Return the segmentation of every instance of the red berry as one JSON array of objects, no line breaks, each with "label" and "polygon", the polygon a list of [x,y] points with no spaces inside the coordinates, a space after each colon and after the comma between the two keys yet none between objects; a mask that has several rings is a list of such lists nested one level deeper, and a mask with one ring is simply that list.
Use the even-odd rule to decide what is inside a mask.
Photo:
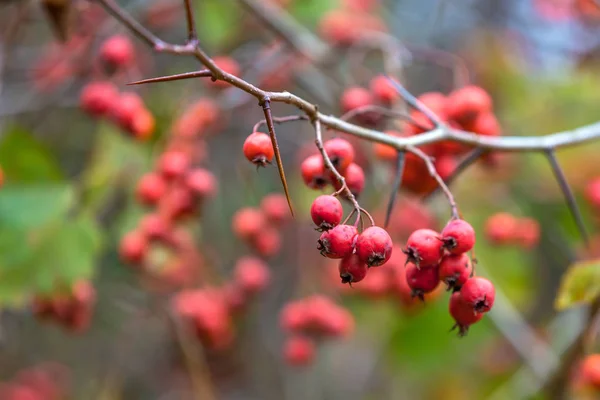
[{"label": "red berry", "polygon": [[442,180],[447,181],[452,175],[456,169],[458,162],[456,158],[452,156],[447,155],[443,155],[438,158],[436,158],[435,163],[435,168]]},{"label": "red berry", "polygon": [[309,315],[307,307],[303,301],[294,301],[286,304],[281,311],[280,316],[280,325],[283,330],[287,332],[294,333],[300,332],[302,330],[309,324]]},{"label": "red berry", "polygon": [[368,270],[368,266],[359,258],[357,254],[350,254],[341,259],[338,269],[342,284],[348,283],[349,284],[359,282],[363,280],[367,274]]},{"label": "red berry", "polygon": [[403,252],[407,255],[407,262],[412,262],[418,267],[436,265],[439,261],[442,255],[442,242],[439,234],[431,229],[418,229],[411,234],[408,238],[406,248]]},{"label": "red berry", "polygon": [[104,42],[100,50],[100,56],[102,60],[110,69],[114,69],[128,66],[134,60],[134,49],[133,45],[128,37],[121,35],[114,35]]},{"label": "red berry", "polygon": [[147,173],[142,177],[138,183],[136,193],[138,201],[143,204],[148,205],[156,205],[158,202],[164,195],[167,190],[167,185],[161,175],[154,173]]},{"label": "red berry", "polygon": [[476,117],[479,114],[487,113],[492,111],[492,100],[489,94],[483,88],[473,85],[469,85],[453,91],[448,97],[448,117],[462,123],[470,121]]},{"label": "red berry", "polygon": [[302,162],[301,167],[301,172],[304,183],[311,189],[320,189],[326,186],[328,182],[326,175],[326,171],[324,163],[321,155],[317,154],[308,157]]},{"label": "red berry", "polygon": [[437,266],[418,268],[413,264],[408,264],[405,269],[407,283],[412,290],[411,297],[417,297],[423,301],[424,301],[424,295],[431,292],[436,289],[439,283],[439,270]]},{"label": "red berry", "polygon": [[167,179],[176,179],[182,177],[186,173],[190,166],[190,159],[188,155],[182,152],[176,151],[167,151],[161,155],[158,161],[158,169],[163,176]]},{"label": "red berry", "polygon": [[388,267],[389,263],[382,268],[378,268],[368,269],[368,274],[362,282],[356,288],[360,293],[372,299],[377,299],[381,298],[387,294],[391,286],[391,282],[394,277],[395,271]]},{"label": "red berry", "polygon": [[323,256],[330,258],[342,258],[352,253],[354,249],[356,238],[358,234],[356,227],[349,225],[338,225],[330,230],[323,232],[318,242],[318,248]]},{"label": "red berry", "polygon": [[580,378],[586,386],[590,386],[596,389],[600,389],[600,354],[590,354],[584,358],[581,362],[579,366],[579,372]]},{"label": "red berry", "polygon": [[292,336],[286,340],[284,351],[284,357],[287,363],[293,366],[305,366],[313,362],[316,350],[315,347],[315,343],[310,339],[304,336]]},{"label": "red berry", "polygon": [[374,100],[369,90],[361,87],[352,87],[345,90],[342,96],[340,101],[343,112],[348,112],[355,109],[369,105],[374,104]]},{"label": "red berry", "polygon": [[234,278],[237,285],[248,295],[253,295],[264,290],[270,281],[270,271],[266,263],[262,260],[258,258],[249,256],[239,258],[235,265]]},{"label": "red berry", "polygon": [[136,139],[141,140],[145,140],[149,139],[154,131],[155,127],[155,121],[154,117],[151,112],[144,108],[138,110],[133,116],[128,130]]},{"label": "red berry", "polygon": [[196,168],[196,169],[189,171],[186,176],[185,181],[186,186],[196,195],[202,199],[214,197],[217,190],[217,182],[213,174],[209,171],[202,168]]},{"label": "red berry", "polygon": [[501,133],[501,128],[499,123],[495,115],[491,112],[488,112],[479,114],[469,123],[464,126],[467,130],[478,134],[484,136],[499,136]]},{"label": "red berry", "polygon": [[119,125],[123,130],[130,131],[137,114],[142,110],[146,110],[144,104],[140,96],[132,92],[122,92],[113,103],[110,111],[111,113],[111,117],[117,125]]},{"label": "red berry", "polygon": [[152,239],[159,240],[164,239],[168,237],[171,230],[171,226],[169,222],[166,218],[161,215],[157,213],[153,213],[145,215],[140,221],[139,226],[140,230],[145,234],[147,238]]},{"label": "red berry", "polygon": [[314,200],[311,206],[311,210],[310,211],[312,220],[320,231],[326,231],[336,226],[341,222],[343,215],[343,209],[341,203],[336,197],[329,195],[321,195]]},{"label": "red berry", "polygon": [[493,306],[495,298],[495,289],[492,283],[487,279],[480,277],[474,277],[467,280],[467,281],[462,287],[460,291],[461,296],[463,299],[475,312],[482,313],[488,312]]},{"label": "red berry", "polygon": [[256,251],[263,257],[271,257],[277,254],[281,247],[281,235],[277,229],[273,227],[269,227],[262,230],[259,234],[252,238],[251,244]]},{"label": "red berry", "polygon": [[467,334],[469,326],[477,322],[483,318],[483,314],[475,312],[472,307],[463,298],[460,292],[456,292],[451,295],[449,306],[449,313],[455,321],[455,328],[458,328],[459,332],[459,336],[464,336]]},{"label": "red berry", "polygon": [[380,75],[372,79],[370,83],[370,87],[371,91],[376,99],[380,102],[386,105],[391,105],[399,98],[399,94],[394,86],[387,77]]},{"label": "red berry", "polygon": [[177,185],[170,188],[166,194],[163,201],[159,204],[161,212],[166,218],[175,220],[188,216],[193,215],[196,210],[197,203],[195,197],[187,186],[183,185]]},{"label": "red berry", "polygon": [[[363,169],[359,165],[355,163],[351,163],[348,167],[343,174],[346,184],[351,192],[354,196],[358,197],[363,190],[365,185],[365,177]],[[337,181],[335,185],[338,190],[339,188],[339,184]]]},{"label": "red berry", "polygon": [[231,282],[226,284],[222,287],[222,292],[229,311],[233,314],[237,314],[242,311],[243,311],[248,301],[246,293],[238,284],[232,283]]},{"label": "red berry", "polygon": [[600,210],[600,178],[595,178],[588,183],[585,189],[585,196],[587,200],[596,210]]},{"label": "red berry", "polygon": [[452,289],[460,289],[463,284],[468,280],[472,272],[472,265],[468,255],[463,253],[458,255],[447,255],[442,258],[439,268],[439,279],[446,284],[449,290]]},{"label": "red berry", "polygon": [[385,229],[376,226],[372,226],[364,230],[358,237],[356,243],[356,253],[360,259],[370,267],[380,266],[386,263],[390,258],[392,254],[392,248],[393,244],[391,238]]},{"label": "red berry", "polygon": [[535,219],[531,218],[522,218],[517,221],[517,226],[515,234],[515,238],[518,243],[524,248],[528,249],[534,246],[538,243],[540,235],[540,228],[539,224]]},{"label": "red berry", "polygon": [[243,152],[246,158],[257,166],[264,166],[272,161],[274,155],[274,151],[270,137],[266,134],[261,132],[254,132],[247,137],[243,145]]},{"label": "red berry", "polygon": [[148,251],[148,243],[145,235],[140,231],[131,231],[122,238],[120,243],[119,252],[121,259],[125,262],[131,264],[137,264],[143,261]]},{"label": "red berry", "polygon": [[[217,56],[212,59],[218,67],[224,71],[233,75],[238,76],[241,74],[241,69],[237,61],[231,57],[225,56]],[[227,81],[218,80],[210,83],[211,85],[220,89],[228,88],[230,85]]]},{"label": "red berry", "polygon": [[324,149],[333,164],[338,171],[338,172],[342,172],[346,170],[350,164],[354,161],[355,155],[354,149],[351,143],[344,139],[340,138],[336,138],[329,140],[324,143]]},{"label": "red berry", "polygon": [[260,206],[267,219],[271,222],[277,225],[281,225],[282,224],[290,219],[290,215],[289,208],[286,197],[282,194],[278,193],[273,193],[265,196],[261,201]]},{"label": "red berry", "polygon": [[236,236],[244,240],[250,240],[258,236],[266,225],[266,220],[263,212],[258,209],[247,207],[238,210],[232,218],[232,230]]},{"label": "red berry", "polygon": [[488,239],[491,243],[504,244],[510,242],[515,238],[518,221],[517,218],[510,214],[501,212],[493,215],[488,218],[485,225],[485,232]]},{"label": "red berry", "polygon": [[461,254],[471,250],[475,243],[475,233],[473,227],[467,222],[461,219],[454,219],[449,222],[441,232],[441,238],[444,244],[444,248],[452,254]]},{"label": "red berry", "polygon": [[115,85],[110,82],[91,82],[84,87],[80,95],[80,105],[83,110],[93,116],[98,117],[106,115],[111,109],[117,101],[119,97],[118,91]]},{"label": "red berry", "polygon": [[5,179],[4,173],[1,167],[0,168],[0,188],[4,185]]}]

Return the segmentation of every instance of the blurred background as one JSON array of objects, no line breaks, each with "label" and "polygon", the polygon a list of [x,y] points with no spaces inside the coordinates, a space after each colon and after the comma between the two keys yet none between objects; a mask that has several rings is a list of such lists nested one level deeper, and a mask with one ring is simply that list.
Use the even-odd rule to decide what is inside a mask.
[{"label": "blurred background", "polygon": [[[587,253],[547,160],[540,154],[495,154],[491,163],[477,163],[451,184],[462,214],[476,228],[478,272],[496,283],[496,308],[462,338],[450,331],[454,323],[448,312],[448,295],[441,287],[423,304],[405,297],[382,275],[351,290],[338,284],[336,264],[318,254],[309,208],[319,193],[303,184],[299,164],[315,151],[313,127],[303,120],[276,126],[296,218],[289,216],[276,166],[257,169],[241,153],[244,141],[264,115],[253,96],[204,78],[126,87],[127,82],[200,69],[194,58],[155,53],[111,16],[96,1],[0,1],[0,294],[0,399],[441,399],[489,399],[552,398],[541,390],[550,381],[565,349],[579,336],[586,314],[577,308],[557,313],[554,304],[563,274],[572,263],[600,255],[600,236]],[[318,105],[325,114],[341,115],[340,99],[348,87],[368,87],[374,76],[393,73],[415,96],[433,90],[447,94],[470,81],[488,90],[494,101],[494,111],[506,135],[542,135],[574,128],[597,121],[600,50],[600,5],[592,0],[353,0],[192,0],[201,46],[237,75],[266,90],[288,90]],[[282,329],[281,312],[289,302],[323,293],[335,305],[318,303],[316,314],[331,312],[346,317],[342,337],[319,339],[314,360],[306,364],[289,354],[289,333]],[[389,227],[395,245],[403,247],[408,234],[419,227],[443,228],[450,214],[444,196],[402,190]],[[378,156],[371,143],[344,136],[353,144],[367,183],[358,200],[382,226],[395,164]],[[176,0],[120,0],[117,4],[169,44],[186,42],[184,3]],[[597,142],[559,151],[558,158],[581,206],[588,231],[598,232],[598,215],[584,200],[585,183],[600,175]],[[538,221],[532,241],[498,246],[485,235],[489,217],[500,212]],[[173,189],[167,194],[147,177],[154,170],[179,169],[174,152],[183,152],[203,174],[193,195]],[[230,289],[240,282],[239,258],[252,255],[268,265],[268,279],[258,273],[260,291],[231,309]],[[208,338],[188,325],[185,293],[211,306],[208,320],[227,318],[227,328]],[[253,216],[238,217],[245,207],[270,219],[258,243],[239,238]],[[572,398],[598,398],[597,392],[579,387],[576,370],[561,386]],[[275,117],[298,114],[296,108],[278,103],[271,105]],[[375,121],[374,128],[400,130],[395,120]],[[181,213],[172,227],[159,217]],[[117,109],[108,117],[105,102]],[[129,122],[130,112],[142,116]],[[154,237],[141,241],[141,232]]]}]

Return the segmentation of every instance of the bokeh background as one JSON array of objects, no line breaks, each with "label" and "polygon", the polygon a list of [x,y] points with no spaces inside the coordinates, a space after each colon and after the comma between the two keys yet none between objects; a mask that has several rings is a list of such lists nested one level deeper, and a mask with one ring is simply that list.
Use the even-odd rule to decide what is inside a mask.
[{"label": "bokeh background", "polygon": [[[538,391],[553,373],[563,351],[579,333],[584,317],[580,308],[557,313],[553,304],[564,272],[573,263],[588,256],[548,162],[541,154],[505,154],[492,168],[476,164],[452,185],[463,215],[478,231],[476,250],[480,274],[494,281],[498,292],[495,309],[462,338],[449,331],[453,324],[445,293],[415,310],[392,297],[377,300],[358,291],[338,291],[329,278],[335,267],[318,255],[308,210],[317,193],[303,186],[298,167],[302,157],[313,149],[312,126],[299,122],[276,127],[297,217],[281,228],[282,249],[269,260],[272,282],[235,321],[235,343],[225,352],[206,351],[193,337],[181,337],[168,312],[170,298],[177,289],[197,281],[162,285],[160,271],[151,283],[119,259],[119,242],[148,211],[134,199],[137,180],[152,168],[168,140],[174,122],[193,102],[206,97],[220,106],[220,117],[205,138],[207,152],[202,164],[218,179],[218,194],[184,225],[193,234],[212,285],[230,276],[236,259],[252,251],[231,233],[231,216],[243,206],[258,206],[265,194],[282,191],[275,166],[258,170],[243,157],[241,146],[255,123],[264,117],[255,99],[234,88],[216,90],[199,79],[126,88],[125,83],[144,78],[196,70],[199,64],[190,58],[154,53],[93,2],[73,1],[71,35],[61,43],[39,3],[26,1],[0,1],[0,164],[6,179],[0,195],[0,379],[7,384],[32,368],[43,368],[61,376],[52,380],[64,389],[60,399],[492,399],[547,398]],[[490,92],[505,135],[543,135],[595,122],[599,100],[600,8],[591,1],[559,0],[402,0],[382,1],[371,12],[403,46],[398,53],[405,85],[415,94],[431,91],[450,92],[464,75]],[[212,55],[228,55],[239,61],[244,79],[274,90],[289,90],[319,105],[322,111],[340,115],[339,99],[344,88],[366,84],[384,69],[380,53],[352,48],[327,50],[323,58],[300,62],[278,35],[238,1],[194,0],[201,45]],[[139,93],[156,120],[155,135],[148,141],[135,140],[110,122],[92,118],[80,109],[80,92],[88,82],[105,77],[96,55],[103,41],[118,32],[130,36],[135,44],[135,65],[111,78],[121,89]],[[320,344],[316,361],[306,369],[287,366],[281,352],[286,335],[279,327],[279,313],[286,301],[322,291],[350,310],[357,320],[352,336]],[[90,328],[78,334],[35,317],[30,306],[33,296],[54,291],[57,284],[90,278],[98,294]],[[185,39],[185,18],[181,1],[125,0],[118,3],[164,40],[181,44]],[[559,151],[559,160],[575,191],[590,232],[597,232],[598,220],[581,195],[585,183],[600,173],[598,143]],[[483,235],[486,218],[500,211],[537,219],[541,227],[539,243],[531,248],[492,245]],[[368,178],[361,202],[382,225],[382,213],[390,193],[391,166],[375,158],[370,144],[353,140]],[[314,36],[305,37],[308,51],[320,49],[323,16],[341,7],[337,0],[289,0],[283,12]],[[424,203],[441,228],[449,216],[449,207],[441,195]],[[293,107],[273,104],[274,116],[297,114]],[[391,219],[401,229],[407,217]]]}]

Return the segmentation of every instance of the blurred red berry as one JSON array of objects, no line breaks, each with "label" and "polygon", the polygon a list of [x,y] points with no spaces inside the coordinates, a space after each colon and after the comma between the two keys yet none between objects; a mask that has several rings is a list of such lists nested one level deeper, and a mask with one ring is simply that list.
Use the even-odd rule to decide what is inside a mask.
[{"label": "blurred red berry", "polygon": [[193,193],[201,199],[211,198],[216,195],[218,183],[212,172],[202,168],[196,168],[189,171],[185,178],[185,184]]},{"label": "blurred red berry", "polygon": [[305,366],[310,364],[314,361],[316,350],[315,343],[307,337],[303,336],[292,336],[286,340],[284,350],[284,357],[287,363],[293,366]]},{"label": "blurred red berry", "polygon": [[91,82],[84,86],[81,92],[80,99],[80,105],[82,110],[95,117],[99,117],[107,115],[119,98],[119,94],[115,85],[110,82],[98,81],[100,82]]},{"label": "blurred red berry", "polygon": [[587,200],[596,210],[600,210],[600,177],[599,177],[589,181],[585,189],[585,196]]},{"label": "blurred red berry", "polygon": [[137,264],[142,262],[146,255],[148,250],[148,242],[146,236],[140,231],[131,231],[122,237],[120,244],[119,251],[120,256],[123,261],[130,264]]},{"label": "blurred red berry", "polygon": [[370,91],[364,88],[360,87],[351,87],[346,89],[342,95],[340,101],[341,107],[343,112],[348,112],[358,108],[374,104],[374,99]]},{"label": "blurred red berry", "polygon": [[176,151],[166,151],[159,157],[157,168],[165,179],[174,180],[183,177],[190,167],[191,161],[188,155],[182,152]]},{"label": "blurred red berry", "polygon": [[[217,56],[213,58],[214,63],[222,70],[227,73],[237,76],[241,76],[241,70],[240,66],[236,60],[230,57],[226,56]],[[211,82],[210,84],[220,89],[224,89],[230,87],[229,83],[225,81],[217,80],[219,81]]]},{"label": "blurred red berry", "polygon": [[147,205],[156,205],[158,202],[164,195],[167,189],[167,185],[162,176],[156,173],[146,173],[139,181],[136,190],[137,199],[141,203]]},{"label": "blurred red berry", "polygon": [[396,89],[386,76],[380,75],[373,78],[370,83],[370,89],[375,99],[382,103],[386,105],[391,105],[400,97]]},{"label": "blurred red berry", "polygon": [[263,229],[260,233],[253,237],[251,243],[253,247],[257,252],[257,253],[263,257],[271,257],[277,254],[281,248],[281,235],[277,229],[273,227],[269,226],[267,228]]},{"label": "blurred red berry", "polygon": [[[343,177],[345,178],[346,184],[351,193],[357,198],[362,192],[364,188],[365,184],[365,175],[363,169],[359,165],[355,163],[351,163],[345,171],[344,170]],[[334,186],[338,191],[340,187],[339,182],[336,181]]]},{"label": "blurred red berry", "polygon": [[269,283],[270,279],[270,271],[267,264],[262,260],[258,258],[249,256],[239,258],[236,262],[234,273],[234,279],[237,285],[241,288],[243,292],[249,295],[254,295],[264,290]]},{"label": "blurred red berry", "polygon": [[276,225],[280,225],[289,220],[291,217],[288,204],[285,195],[278,193],[273,193],[265,196],[261,201],[260,206],[266,218],[272,223]]},{"label": "blurred red berry", "polygon": [[114,35],[105,41],[102,45],[100,51],[100,57],[104,64],[111,70],[127,67],[134,61],[134,47],[128,36],[118,35]]},{"label": "blurred red berry", "polygon": [[453,91],[448,97],[448,117],[462,124],[470,122],[480,114],[488,113],[492,111],[492,99],[486,90],[480,87],[473,85],[469,85]]},{"label": "blurred red berry", "polygon": [[513,240],[514,240],[518,223],[518,219],[509,213],[500,212],[493,215],[488,218],[485,225],[485,232],[488,239],[490,242],[498,244],[505,244]]},{"label": "blurred red berry", "polygon": [[241,239],[246,240],[251,240],[260,234],[260,233],[267,225],[265,216],[263,212],[255,208],[245,207],[238,210],[232,217],[232,229],[235,235]]}]

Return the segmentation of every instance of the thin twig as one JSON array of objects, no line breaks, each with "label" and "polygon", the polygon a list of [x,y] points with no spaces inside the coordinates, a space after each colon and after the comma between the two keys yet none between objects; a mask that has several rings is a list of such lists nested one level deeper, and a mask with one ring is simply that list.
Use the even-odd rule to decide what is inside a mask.
[{"label": "thin twig", "polygon": [[399,111],[386,108],[381,106],[375,105],[366,105],[354,109],[349,111],[341,116],[340,117],[341,120],[348,121],[361,115],[371,113],[376,113],[382,116],[390,118],[397,118],[409,121],[412,124],[425,131],[430,129],[426,127],[413,120],[413,119],[409,114]]},{"label": "thin twig", "polygon": [[581,236],[585,244],[589,249],[589,237],[585,227],[581,213],[569,184],[568,183],[563,171],[559,164],[554,151],[550,150],[546,152],[546,154],[552,169],[555,177],[558,182],[572,216],[575,221]]},{"label": "thin twig", "polygon": [[419,100],[414,96],[402,85],[397,81],[393,79],[388,76],[385,76],[388,80],[395,88],[405,101],[412,107],[421,112],[437,127],[442,126],[442,122],[439,117]]},{"label": "thin twig", "polygon": [[398,152],[397,157],[396,169],[394,181],[392,185],[392,189],[390,194],[390,198],[387,207],[384,228],[387,228],[399,190],[401,186],[405,163],[405,152]]},{"label": "thin twig", "polygon": [[[278,117],[272,117],[272,121],[277,124],[281,124],[284,123],[304,120],[308,120],[308,117],[305,115],[290,115],[292,116]],[[266,125],[267,124],[267,120],[261,120],[255,124],[253,128],[253,132],[257,132],[260,128],[262,125]]]},{"label": "thin twig", "polygon": [[184,0],[186,18],[188,30],[188,42],[186,43],[191,43],[196,44],[198,40],[197,36],[196,27],[193,10],[191,3],[191,0]]},{"label": "thin twig", "polygon": [[152,78],[145,79],[129,83],[127,83],[128,86],[144,84],[151,83],[163,82],[181,80],[194,78],[205,77],[212,77],[212,72],[207,69],[197,71],[182,73],[180,74],[164,76]]}]

